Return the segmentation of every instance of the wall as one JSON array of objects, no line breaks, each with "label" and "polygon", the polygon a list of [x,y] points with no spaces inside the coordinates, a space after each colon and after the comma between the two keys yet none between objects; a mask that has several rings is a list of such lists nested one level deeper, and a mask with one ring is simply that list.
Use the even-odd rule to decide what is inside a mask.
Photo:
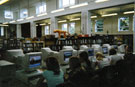
[{"label": "wall", "polygon": [[[111,34],[115,35],[116,34],[133,34],[133,15],[117,15],[119,16],[106,17],[102,18],[92,19],[93,33],[96,34],[106,34],[107,32],[108,29],[109,34],[113,35]],[[129,26],[129,31],[120,31],[119,33],[118,28],[118,18],[120,17],[129,17],[130,22],[129,20],[130,23]],[[97,32],[99,33],[95,32],[95,20],[97,20],[98,19],[103,19],[104,21],[103,28],[103,32]]]},{"label": "wall", "polygon": [[[81,21],[74,21],[75,23],[75,33],[80,34],[81,26]],[[63,23],[59,23],[58,25],[58,29],[62,29],[62,24],[65,24]],[[72,23],[70,21],[65,23],[68,23],[66,24]],[[68,26],[69,28],[69,25]]]}]

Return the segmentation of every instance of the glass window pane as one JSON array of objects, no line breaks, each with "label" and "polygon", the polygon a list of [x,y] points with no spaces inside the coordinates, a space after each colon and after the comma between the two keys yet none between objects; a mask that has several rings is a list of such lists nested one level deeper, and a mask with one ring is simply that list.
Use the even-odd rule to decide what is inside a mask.
[{"label": "glass window pane", "polygon": [[28,10],[26,9],[22,9],[20,13],[20,18],[24,18],[28,17]]},{"label": "glass window pane", "polygon": [[67,24],[62,24],[62,29],[63,31],[67,31]]},{"label": "glass window pane", "polygon": [[4,14],[5,18],[9,19],[13,19],[13,12],[9,11],[5,11]]},{"label": "glass window pane", "polygon": [[63,0],[63,7],[69,6],[69,0]]},{"label": "glass window pane", "polygon": [[36,8],[36,14],[40,14],[46,12],[46,4],[45,3],[42,5],[38,5]]},{"label": "glass window pane", "polygon": [[70,0],[70,5],[74,5],[75,4],[75,0]]},{"label": "glass window pane", "polygon": [[45,26],[45,35],[49,35],[49,26]]},{"label": "glass window pane", "polygon": [[0,27],[0,36],[4,36],[4,27]]},{"label": "glass window pane", "polygon": [[69,28],[69,32],[70,34],[74,34],[75,32],[75,23],[70,23]]}]

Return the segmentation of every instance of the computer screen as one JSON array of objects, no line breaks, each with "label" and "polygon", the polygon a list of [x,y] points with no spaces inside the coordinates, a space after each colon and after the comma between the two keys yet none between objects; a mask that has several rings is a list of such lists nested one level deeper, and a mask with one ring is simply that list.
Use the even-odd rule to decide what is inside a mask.
[{"label": "computer screen", "polygon": [[90,56],[94,56],[94,49],[88,49],[88,55]]},{"label": "computer screen", "polygon": [[41,55],[31,55],[29,56],[29,60],[30,64],[29,62],[29,68],[33,68],[36,67],[41,66]]},{"label": "computer screen", "polygon": [[72,55],[72,51],[64,51],[64,61],[67,62],[69,61],[69,59]]},{"label": "computer screen", "polygon": [[106,47],[102,47],[102,50],[103,54],[108,54],[108,48]]}]

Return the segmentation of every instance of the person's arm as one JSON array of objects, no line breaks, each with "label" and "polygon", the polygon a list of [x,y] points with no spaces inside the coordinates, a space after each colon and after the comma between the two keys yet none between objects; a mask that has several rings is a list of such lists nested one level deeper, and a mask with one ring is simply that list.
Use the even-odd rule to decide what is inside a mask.
[{"label": "person's arm", "polygon": [[36,87],[40,87],[40,85],[44,82],[45,78],[42,76],[41,76],[38,81],[36,85]]}]

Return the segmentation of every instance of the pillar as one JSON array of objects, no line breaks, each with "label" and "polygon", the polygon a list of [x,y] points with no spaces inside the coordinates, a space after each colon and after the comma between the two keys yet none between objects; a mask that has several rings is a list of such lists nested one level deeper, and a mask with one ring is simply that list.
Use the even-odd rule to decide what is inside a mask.
[{"label": "pillar", "polygon": [[51,17],[51,21],[50,30],[50,34],[55,35],[55,37],[58,37],[58,34],[55,34],[53,31],[56,29],[58,29],[58,22],[56,17]]},{"label": "pillar", "polygon": [[22,36],[21,28],[21,24],[17,24],[17,29],[16,34],[17,38],[21,38]]},{"label": "pillar", "polygon": [[86,34],[91,35],[92,31],[91,33],[92,25],[91,20],[90,16],[91,18],[91,13],[87,10],[83,11],[81,13],[81,34]]},{"label": "pillar", "polygon": [[31,23],[30,21],[30,32],[31,38],[37,37],[37,36],[36,32],[37,34],[36,27],[36,23],[32,21]]}]

